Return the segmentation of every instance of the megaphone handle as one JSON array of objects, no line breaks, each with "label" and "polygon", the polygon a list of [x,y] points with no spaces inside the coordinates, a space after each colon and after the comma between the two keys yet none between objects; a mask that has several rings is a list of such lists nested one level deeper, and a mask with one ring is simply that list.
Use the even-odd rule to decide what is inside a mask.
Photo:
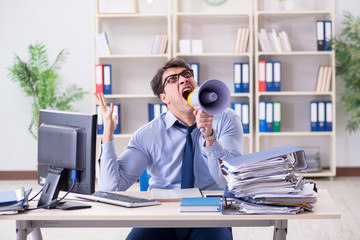
[{"label": "megaphone handle", "polygon": [[200,129],[200,132],[204,132],[205,130],[204,126],[203,128],[202,126]]}]

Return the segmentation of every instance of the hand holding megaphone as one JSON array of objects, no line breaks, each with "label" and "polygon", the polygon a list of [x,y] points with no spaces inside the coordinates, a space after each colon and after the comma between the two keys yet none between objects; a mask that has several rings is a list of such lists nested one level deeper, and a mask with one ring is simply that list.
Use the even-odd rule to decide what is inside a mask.
[{"label": "hand holding megaphone", "polygon": [[[189,104],[195,109],[199,110],[203,110],[210,114],[217,114],[225,111],[229,104],[230,98],[230,92],[226,84],[219,80],[211,79],[204,82],[201,86],[196,88],[193,92],[190,93],[187,99]],[[199,130],[202,132],[206,129],[202,128]]]}]

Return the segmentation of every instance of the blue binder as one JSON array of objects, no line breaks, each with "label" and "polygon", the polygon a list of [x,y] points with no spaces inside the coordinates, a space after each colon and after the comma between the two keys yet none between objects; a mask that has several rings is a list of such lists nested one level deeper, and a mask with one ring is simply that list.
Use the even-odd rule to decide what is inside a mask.
[{"label": "blue binder", "polygon": [[271,102],[266,102],[266,132],[273,132],[273,103]]},{"label": "blue binder", "polygon": [[248,134],[249,132],[249,104],[247,103],[242,103],[241,110],[242,108],[242,112],[241,116],[243,117],[241,117],[243,128],[243,132],[244,134]]},{"label": "blue binder", "polygon": [[318,104],[318,131],[325,131],[325,119],[326,115],[325,110],[325,102],[321,101],[320,101],[316,104]]},{"label": "blue binder", "polygon": [[281,91],[281,80],[282,76],[281,69],[281,62],[279,61],[274,61],[273,64],[273,91]]},{"label": "blue binder", "polygon": [[309,105],[310,117],[310,130],[313,131],[318,131],[318,105],[316,101],[311,101]]},{"label": "blue binder", "polygon": [[260,101],[259,104],[259,132],[266,132],[266,102],[264,101]]},{"label": "blue binder", "polygon": [[101,135],[102,133],[103,135],[103,121],[101,111],[99,107],[99,105],[97,105],[96,108],[96,112],[98,117],[97,118],[97,134]]},{"label": "blue binder", "polygon": [[199,63],[195,62],[190,62],[188,63],[192,69],[194,73],[194,79],[198,86],[200,81],[199,78]]},{"label": "blue binder", "polygon": [[[121,130],[121,123],[120,118],[121,120],[120,113],[120,104],[112,104],[114,105],[113,116],[117,115],[118,117],[117,124],[116,122],[116,127],[114,131],[114,134],[120,134]],[[110,104],[108,104],[108,107],[110,107]]]},{"label": "blue binder", "polygon": [[241,78],[242,88],[241,86],[242,92],[247,93],[249,93],[249,78],[250,80],[249,71],[249,63],[242,63]]},{"label": "blue binder", "polygon": [[332,102],[330,101],[326,101],[328,102],[325,102],[326,121],[326,125],[325,130],[328,131],[332,131],[333,119],[333,109]]},{"label": "blue binder", "polygon": [[330,43],[332,36],[332,21],[328,20],[325,20],[324,23],[324,50],[327,51],[331,51],[332,49]]},{"label": "blue binder", "polygon": [[242,67],[242,63],[236,62],[233,65],[233,73],[234,91],[236,93],[241,93],[242,91],[242,73],[241,74]]},{"label": "blue binder", "polygon": [[104,90],[104,94],[112,94],[112,73],[111,64],[103,64],[103,76]]},{"label": "blue binder", "polygon": [[274,76],[273,71],[273,62],[269,61],[267,61],[266,64],[265,69],[266,67],[266,91],[273,91],[273,80]]}]

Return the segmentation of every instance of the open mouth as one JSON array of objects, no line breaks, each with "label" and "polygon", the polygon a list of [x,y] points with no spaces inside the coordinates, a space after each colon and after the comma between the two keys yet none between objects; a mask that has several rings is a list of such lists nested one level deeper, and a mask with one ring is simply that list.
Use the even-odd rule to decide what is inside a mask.
[{"label": "open mouth", "polygon": [[192,89],[190,88],[184,88],[182,92],[182,96],[185,97],[183,98],[187,100],[188,97],[192,91]]}]

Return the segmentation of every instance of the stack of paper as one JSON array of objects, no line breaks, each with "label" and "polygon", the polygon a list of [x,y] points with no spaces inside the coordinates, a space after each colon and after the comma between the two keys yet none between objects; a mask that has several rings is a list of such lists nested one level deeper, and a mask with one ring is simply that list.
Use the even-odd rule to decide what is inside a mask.
[{"label": "stack of paper", "polygon": [[15,214],[26,209],[28,205],[28,197],[32,189],[28,190],[25,194],[24,188],[19,188],[21,189],[6,191],[0,191],[0,214]]},{"label": "stack of paper", "polygon": [[236,209],[238,214],[294,214],[306,210],[313,211],[312,203],[316,202],[317,196],[315,183],[294,175],[294,171],[306,168],[305,154],[302,150],[290,145],[267,150],[230,159],[222,164],[226,170],[227,187],[224,196],[232,199],[230,209]]}]

